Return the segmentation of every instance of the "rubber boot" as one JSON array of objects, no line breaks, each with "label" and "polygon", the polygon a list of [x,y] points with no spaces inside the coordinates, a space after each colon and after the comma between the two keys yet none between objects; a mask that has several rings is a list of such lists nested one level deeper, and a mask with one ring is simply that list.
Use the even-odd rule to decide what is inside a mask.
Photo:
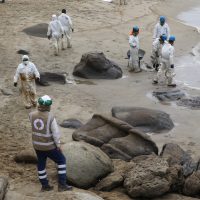
[{"label": "rubber boot", "polygon": [[64,185],[60,184],[58,186],[58,190],[59,192],[66,191],[71,191],[72,190],[72,186],[66,185],[68,184]]},{"label": "rubber boot", "polygon": [[52,191],[54,187],[49,185],[42,185],[41,191],[43,192],[48,191]]}]

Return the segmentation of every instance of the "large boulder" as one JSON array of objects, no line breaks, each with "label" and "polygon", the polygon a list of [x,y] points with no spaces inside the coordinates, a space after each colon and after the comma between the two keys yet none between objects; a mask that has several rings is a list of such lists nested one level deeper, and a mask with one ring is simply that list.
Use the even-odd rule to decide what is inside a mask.
[{"label": "large boulder", "polygon": [[55,82],[61,84],[66,84],[66,75],[62,73],[45,72],[44,72],[41,72],[40,75],[40,80],[36,80],[36,83],[41,86],[48,86],[50,85],[49,82]]},{"label": "large boulder", "polygon": [[95,185],[99,180],[100,179],[106,176],[113,171],[113,166],[112,162],[108,156],[98,148],[86,143],[82,142],[71,142],[62,146],[63,152],[67,159],[67,175],[68,181],[72,183],[74,185],[80,188],[88,188]]},{"label": "large boulder", "polygon": [[163,146],[163,147],[160,155],[165,158],[167,158],[168,162],[170,166],[177,165],[181,165],[183,169],[183,175],[186,177],[193,173],[193,171],[196,171],[198,166],[198,162],[195,162],[189,154],[185,151],[178,145],[173,143],[168,143]]},{"label": "large boulder", "polygon": [[174,126],[174,125],[169,115],[166,113],[162,111],[150,109],[139,107],[113,107],[112,110],[112,116],[117,118],[128,123],[134,127],[136,127],[141,130],[145,132],[154,132],[158,133],[163,131],[167,131],[171,130]]},{"label": "large boulder", "polygon": [[184,186],[183,191],[184,194],[190,196],[194,196],[199,195],[200,197],[200,171],[195,171],[197,172],[193,172],[193,174],[186,179],[185,182]]},{"label": "large boulder", "polygon": [[128,161],[134,157],[139,155],[150,154],[153,152],[157,154],[158,153],[158,149],[155,143],[151,140],[149,136],[142,132],[135,129],[130,125],[118,119],[112,117],[108,117],[100,115],[94,115],[91,120],[79,129],[74,132],[72,136],[74,140],[79,141],[84,141],[93,145],[99,147],[111,158],[116,159],[120,159]]},{"label": "large boulder", "polygon": [[112,61],[108,60],[102,52],[90,52],[82,55],[81,61],[75,66],[73,73],[73,75],[88,79],[114,79],[121,78],[122,76],[122,71],[120,67],[115,63]]},{"label": "large boulder", "polygon": [[149,155],[147,156],[140,156],[133,159],[132,162],[133,165],[130,171],[126,173],[124,182],[124,186],[126,189],[129,195],[133,198],[140,197],[151,198],[163,195],[169,191],[171,186],[176,180],[176,176],[178,176],[179,170],[179,168],[170,168],[168,163],[166,159],[159,157],[155,155]]},{"label": "large boulder", "polygon": [[7,178],[3,177],[0,177],[0,200],[3,200],[6,193],[7,185],[8,187],[8,182]]}]

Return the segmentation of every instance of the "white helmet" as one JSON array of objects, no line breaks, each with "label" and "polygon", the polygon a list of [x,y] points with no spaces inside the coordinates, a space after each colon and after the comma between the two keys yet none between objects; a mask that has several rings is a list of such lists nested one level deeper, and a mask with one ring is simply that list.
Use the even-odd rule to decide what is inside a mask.
[{"label": "white helmet", "polygon": [[58,18],[57,17],[54,13],[52,16],[52,21],[54,21]]}]

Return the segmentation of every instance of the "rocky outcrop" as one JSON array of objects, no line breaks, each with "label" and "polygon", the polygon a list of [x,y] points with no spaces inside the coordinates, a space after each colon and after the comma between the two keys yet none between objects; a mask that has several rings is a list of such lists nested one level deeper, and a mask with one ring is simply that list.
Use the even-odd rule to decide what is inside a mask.
[{"label": "rocky outcrop", "polygon": [[107,175],[113,171],[113,166],[112,162],[108,156],[98,148],[86,143],[82,142],[71,142],[62,146],[62,148],[63,152],[66,157],[67,161],[67,175],[68,181],[72,183],[74,185],[80,188],[88,188],[95,185],[99,180],[99,179],[103,178]]},{"label": "rocky outcrop", "polygon": [[183,192],[184,194],[190,196],[194,196],[199,195],[200,197],[200,171],[195,171],[197,172],[193,172],[193,174],[187,178],[184,185]]},{"label": "rocky outcrop", "polygon": [[167,143],[169,144],[165,144],[163,147],[160,155],[163,157],[168,159],[168,162],[170,166],[177,165],[181,165],[183,170],[183,175],[186,177],[193,173],[193,171],[196,171],[198,166],[198,162],[195,162],[189,154],[182,149],[179,145],[171,143]]},{"label": "rocky outcrop", "polygon": [[37,84],[41,86],[48,86],[50,85],[49,82],[55,82],[61,84],[66,84],[66,78],[65,74],[60,73],[46,72],[41,72],[40,74],[40,78],[39,82],[37,79],[36,82]]},{"label": "rocky outcrop", "polygon": [[133,165],[130,171],[126,173],[124,182],[124,186],[128,193],[132,198],[140,197],[151,198],[155,197],[160,196],[166,193],[171,190],[170,189],[171,185],[175,183],[180,169],[178,167],[176,168],[170,168],[168,163],[166,159],[160,157],[155,155],[150,155],[146,156],[139,156],[133,159],[132,162]]},{"label": "rocky outcrop", "polygon": [[8,182],[7,178],[3,177],[0,177],[0,200],[3,200],[6,193],[7,185],[8,187]]},{"label": "rocky outcrop", "polygon": [[88,79],[114,79],[121,78],[122,76],[122,71],[120,67],[115,63],[112,61],[108,60],[102,52],[90,52],[82,55],[81,61],[75,66],[73,73],[73,75]]},{"label": "rocky outcrop", "polygon": [[156,145],[150,138],[148,135],[135,129],[130,125],[118,119],[112,117],[108,117],[100,115],[94,115],[91,120],[79,129],[74,132],[72,136],[74,140],[79,141],[84,141],[93,145],[101,148],[110,158],[115,159],[120,159],[128,161],[134,157],[139,155],[150,154],[153,152],[157,154],[158,153],[158,149]]},{"label": "rocky outcrop", "polygon": [[67,119],[63,121],[60,125],[61,127],[68,128],[77,129],[83,126],[82,122],[78,121],[80,120],[74,119]]},{"label": "rocky outcrop", "polygon": [[134,127],[135,127],[144,132],[153,132],[158,133],[171,130],[174,126],[173,122],[168,114],[162,111],[150,109],[139,107],[113,107],[112,110],[112,116],[117,118],[128,123]]}]

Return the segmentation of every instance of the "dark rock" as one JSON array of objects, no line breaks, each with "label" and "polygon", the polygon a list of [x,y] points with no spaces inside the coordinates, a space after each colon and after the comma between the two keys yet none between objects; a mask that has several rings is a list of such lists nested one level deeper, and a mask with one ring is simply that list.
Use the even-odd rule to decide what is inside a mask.
[{"label": "dark rock", "polygon": [[49,82],[54,82],[62,84],[66,84],[66,78],[65,74],[59,73],[46,72],[42,72],[41,74],[40,72],[40,79],[38,82],[36,79],[36,83],[39,85],[44,86],[48,86],[50,85]]},{"label": "dark rock", "polygon": [[183,192],[185,195],[192,196],[200,195],[200,171],[197,171],[195,172],[190,176],[186,179],[184,186]]},{"label": "dark rock", "polygon": [[88,79],[114,79],[121,78],[122,76],[122,71],[120,67],[115,63],[112,61],[108,60],[102,52],[90,52],[82,55],[81,61],[75,66],[73,73],[73,75]]},{"label": "dark rock", "polygon": [[67,177],[68,181],[72,183],[74,185],[80,188],[88,188],[95,185],[99,180],[99,179],[103,178],[113,171],[113,166],[112,162],[108,156],[102,151],[98,148],[86,143],[82,142],[71,142],[62,146],[62,150],[67,159]]},{"label": "dark rock", "polygon": [[22,31],[29,35],[37,37],[46,38],[47,38],[47,36],[48,24],[44,23],[40,23],[42,24],[38,24],[34,26],[30,27],[27,28]]},{"label": "dark rock", "polygon": [[169,165],[172,166],[177,164],[182,166],[183,170],[183,175],[186,177],[193,173],[193,171],[196,171],[198,166],[198,162],[195,162],[188,153],[183,150],[179,145],[171,143],[167,143],[169,144],[165,144],[163,147],[160,155],[163,157],[167,158],[168,160]]},{"label": "dark rock", "polygon": [[79,120],[75,119],[66,119],[68,120],[64,120],[60,125],[61,127],[68,128],[77,129],[83,126],[83,125]]},{"label": "dark rock", "polygon": [[[170,168],[166,159],[159,157],[155,155],[149,155],[147,156],[139,156],[135,158],[132,160],[133,164],[133,165],[130,171],[125,175],[124,186],[126,189],[129,195],[134,198],[139,197],[151,198],[155,197],[160,196],[170,191],[170,187],[173,183],[175,178],[174,175],[178,173],[178,170]],[[174,170],[174,172],[170,171]]]},{"label": "dark rock", "polygon": [[25,55],[29,55],[29,51],[21,49],[17,51],[18,54]]},{"label": "dark rock", "polygon": [[108,117],[100,115],[94,115],[91,120],[79,129],[74,132],[72,136],[74,140],[79,141],[84,141],[89,143],[95,146],[101,147],[101,149],[108,154],[110,158],[126,160],[127,161],[131,159],[135,156],[146,154],[150,154],[153,152],[157,154],[158,153],[158,149],[155,143],[151,140],[149,136],[135,129],[127,123],[120,120],[112,117]]},{"label": "dark rock", "polygon": [[37,158],[35,152],[32,150],[24,150],[20,152],[14,157],[15,162],[20,163],[28,163],[26,164],[30,163],[35,164],[37,163]]},{"label": "dark rock", "polygon": [[4,177],[0,177],[0,200],[3,200],[5,196],[7,187],[8,186],[8,182],[7,178]]},{"label": "dark rock", "polygon": [[192,109],[200,109],[200,96],[196,96],[196,97],[183,98],[178,101],[177,104],[180,106],[188,107]]},{"label": "dark rock", "polygon": [[163,90],[158,90],[153,92],[153,96],[154,96],[160,101],[175,101],[179,100],[184,97],[185,97],[185,93],[183,91],[176,89],[167,89],[165,90],[161,89]]},{"label": "dark rock", "polygon": [[144,132],[153,132],[158,133],[171,130],[174,126],[174,125],[169,115],[166,113],[162,111],[150,109],[139,107],[116,107],[112,108],[112,116],[117,118],[128,123],[134,127],[135,127]]}]

